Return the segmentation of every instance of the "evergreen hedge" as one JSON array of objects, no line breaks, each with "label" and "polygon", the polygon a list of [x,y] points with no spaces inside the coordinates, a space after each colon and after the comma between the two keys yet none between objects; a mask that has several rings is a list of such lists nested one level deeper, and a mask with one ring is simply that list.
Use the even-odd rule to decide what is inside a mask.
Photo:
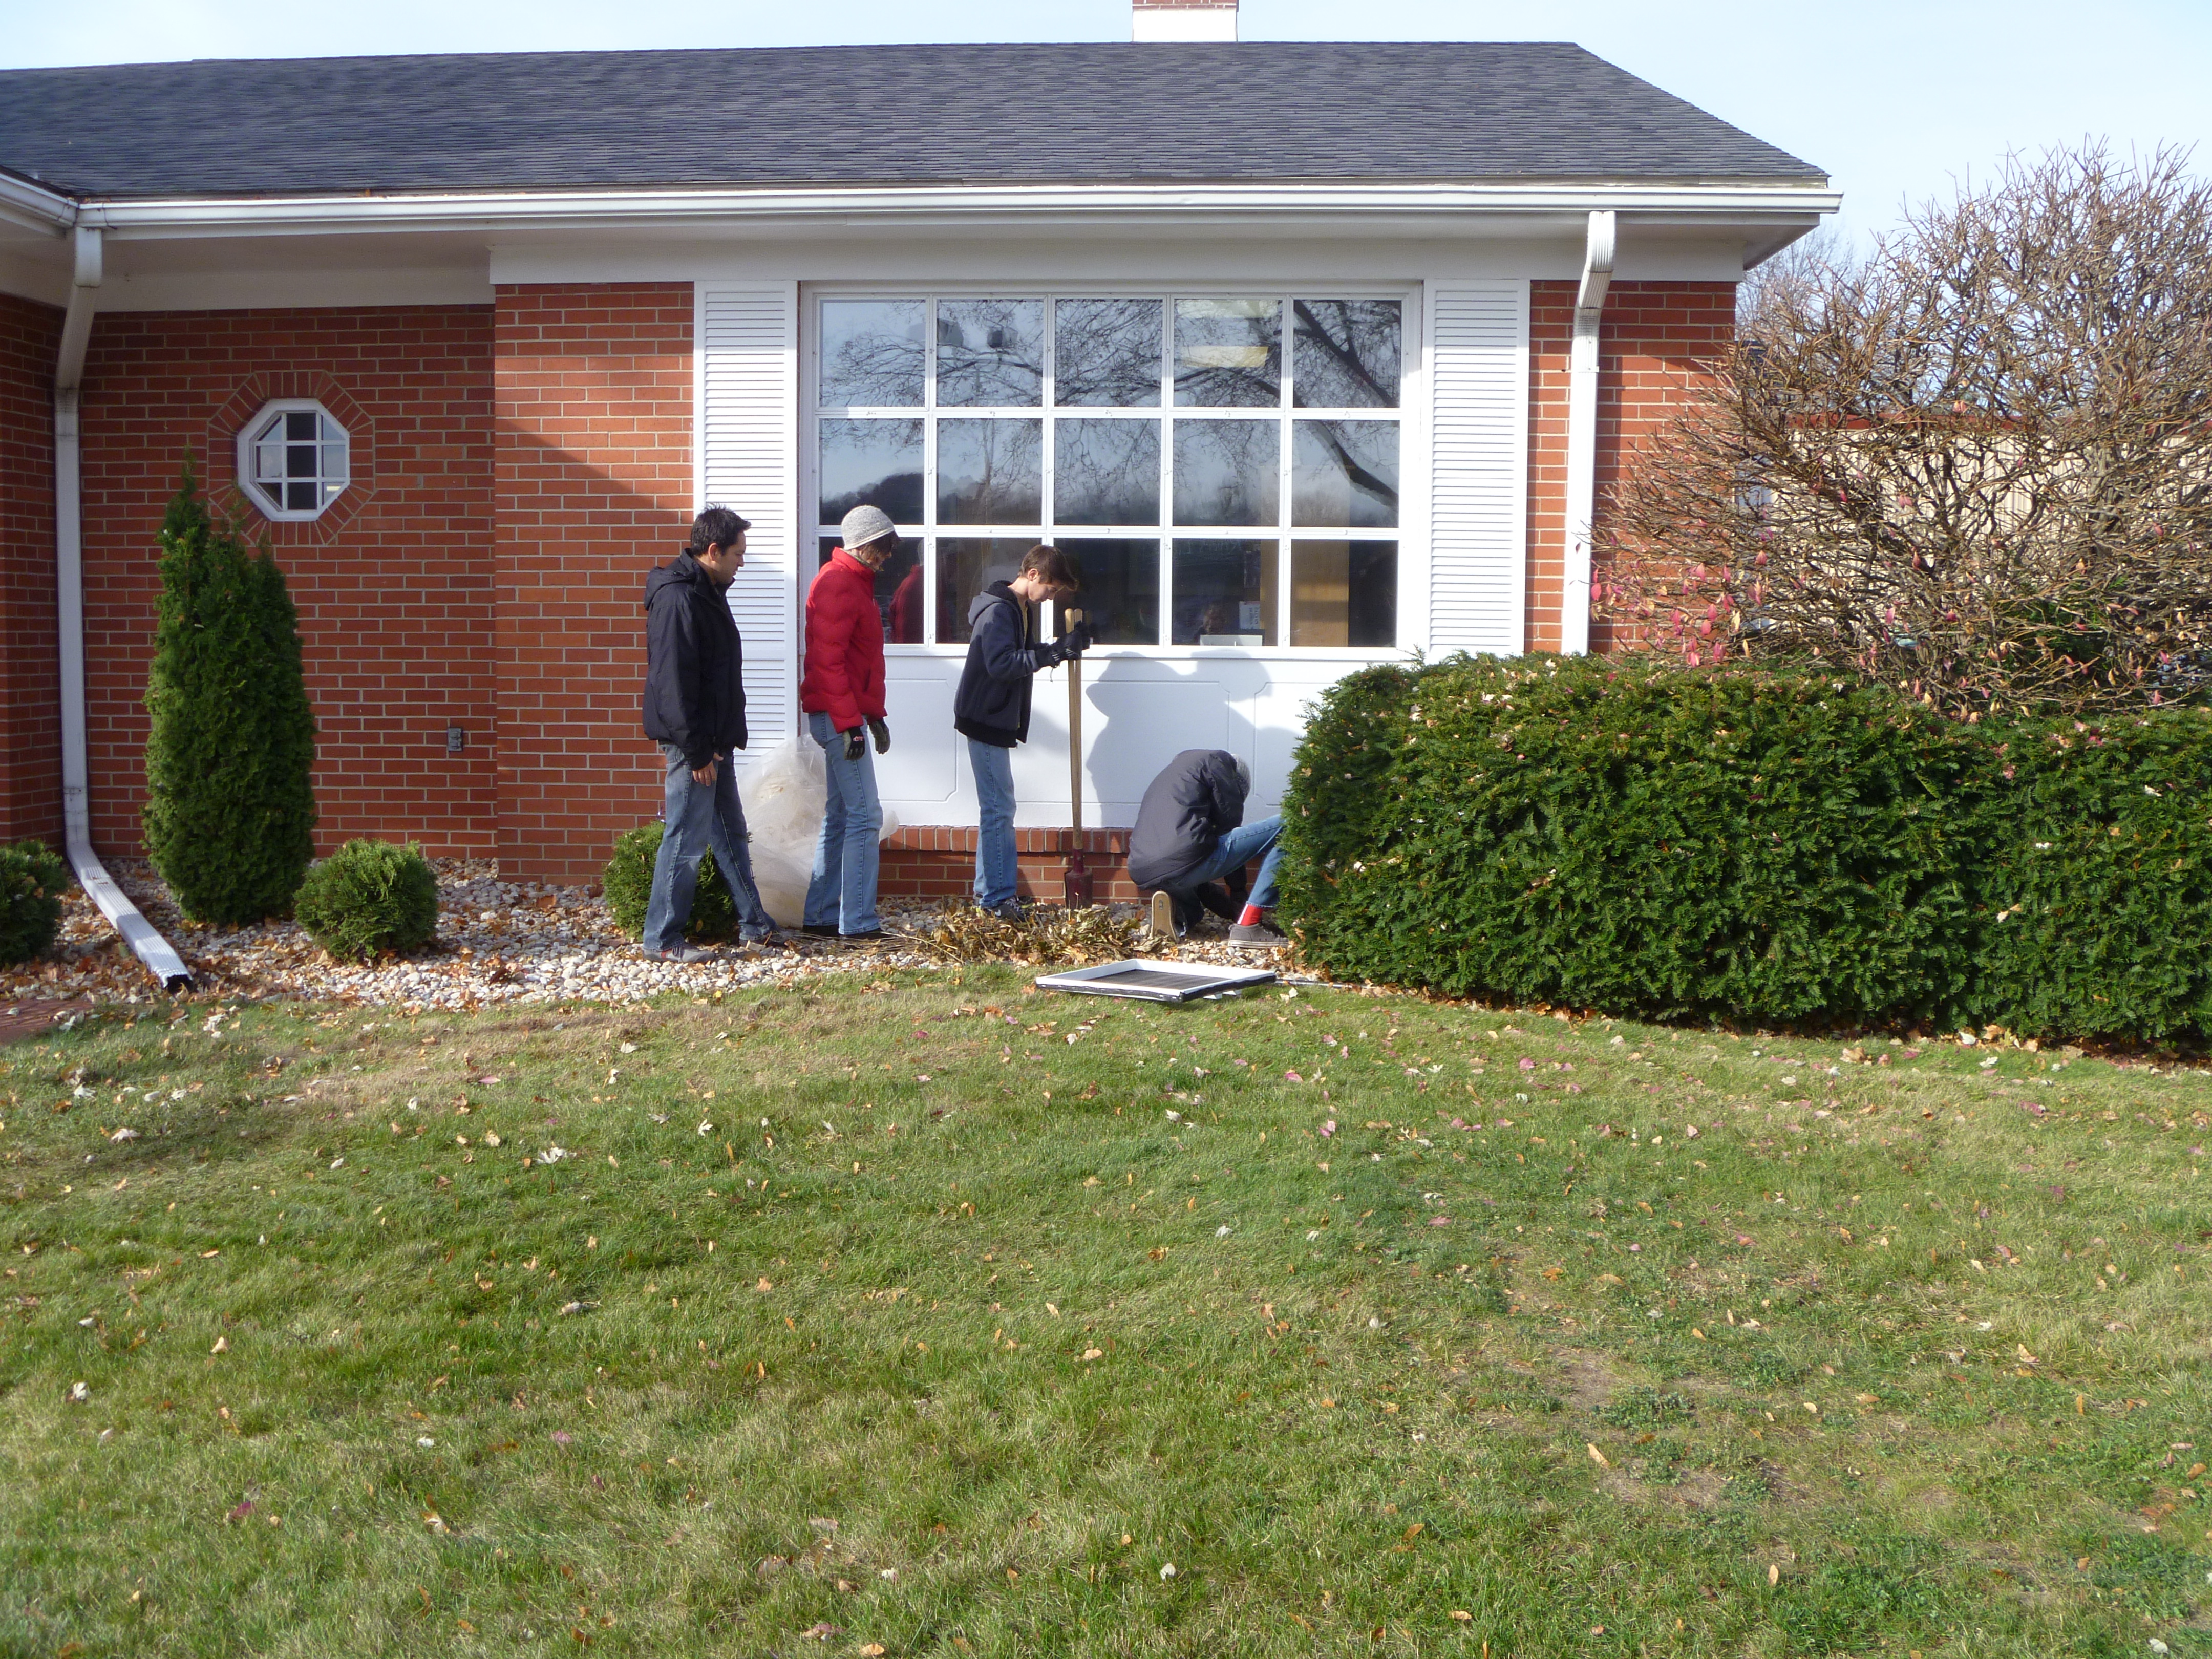
[{"label": "evergreen hedge", "polygon": [[2178,712],[2091,728],[1954,723],[1879,688],[1808,674],[1743,669],[1692,671],[1650,660],[1455,658],[1437,664],[1371,668],[1338,683],[1307,726],[1287,799],[1283,919],[1302,933],[1307,956],[1334,974],[1470,994],[1650,1013],[1771,1020],[1996,1022],[2022,1031],[2203,1039],[2212,1033],[2212,879],[2203,811],[2212,781],[2212,720]]},{"label": "evergreen hedge", "polygon": [[334,957],[368,961],[386,950],[402,952],[421,949],[434,940],[438,915],[435,873],[416,844],[401,845],[357,838],[308,871],[297,896],[294,914],[313,939]]},{"label": "evergreen hedge", "polygon": [[[617,837],[602,877],[604,898],[617,925],[630,938],[641,938],[657,855],[664,836],[664,824],[656,821],[639,826]],[[684,939],[696,944],[726,940],[738,933],[738,922],[733,897],[711,851],[702,854],[691,915],[684,930]]]},{"label": "evergreen hedge", "polygon": [[27,962],[49,951],[58,936],[63,896],[70,880],[64,860],[37,840],[29,840],[12,847],[0,847],[0,966]]},{"label": "evergreen hedge", "polygon": [[189,460],[161,530],[161,591],[154,659],[144,698],[152,721],[146,753],[148,793],[143,817],[148,854],[187,915],[222,925],[245,924],[289,910],[313,857],[314,724],[305,688],[296,613],[269,546],[251,551],[234,526],[215,517],[199,495]]}]

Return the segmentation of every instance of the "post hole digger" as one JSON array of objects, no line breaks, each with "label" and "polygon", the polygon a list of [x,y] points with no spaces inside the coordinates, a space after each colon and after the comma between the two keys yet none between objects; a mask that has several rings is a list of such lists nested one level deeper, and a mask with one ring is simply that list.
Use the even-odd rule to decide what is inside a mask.
[{"label": "post hole digger", "polygon": [[[1086,908],[1095,903],[1094,880],[1084,855],[1084,760],[1081,654],[1079,650],[1066,659],[1072,833],[1064,875],[1064,903],[1068,909]],[[1079,609],[1061,608],[1065,622],[1063,637],[1081,629],[1083,612]]]}]

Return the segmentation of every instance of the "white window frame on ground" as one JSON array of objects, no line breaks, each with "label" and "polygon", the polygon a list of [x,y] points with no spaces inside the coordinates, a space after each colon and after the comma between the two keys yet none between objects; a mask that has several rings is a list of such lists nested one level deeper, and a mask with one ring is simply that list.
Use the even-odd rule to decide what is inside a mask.
[{"label": "white window frame on ground", "polygon": [[[241,428],[236,441],[237,481],[242,492],[263,516],[277,522],[307,522],[320,518],[350,485],[350,440],[346,429],[317,399],[286,398],[266,402]],[[289,430],[300,423],[293,417],[310,415],[315,418],[312,437]],[[311,505],[293,505],[295,499],[312,491]],[[312,464],[312,473],[291,471],[304,460]]]},{"label": "white window frame on ground", "polygon": [[[936,656],[964,651],[961,640],[939,636],[939,538],[1018,541],[1158,540],[1158,564],[1154,638],[1097,648],[1156,658],[1236,653],[1369,659],[1398,654],[1422,633],[1407,603],[1425,591],[1424,574],[1407,568],[1420,543],[1415,514],[1426,493],[1425,431],[1415,408],[1423,389],[1420,290],[1418,283],[1056,284],[987,289],[953,283],[918,286],[821,284],[809,289],[802,309],[802,521],[801,598],[823,548],[837,539],[837,524],[821,522],[823,423],[832,421],[914,420],[922,426],[921,518],[896,527],[921,550],[921,640],[889,645],[894,653]],[[1160,434],[1159,505],[1157,523],[1094,527],[1054,522],[1055,432],[1061,420],[1140,420],[1156,422]],[[1295,302],[1385,300],[1401,307],[1398,401],[1389,407],[1299,407],[1297,399]],[[940,526],[938,467],[939,420],[1038,420],[1042,428],[1040,523]],[[1058,404],[1056,305],[1082,300],[1144,300],[1159,304],[1162,332],[1158,402],[1121,406]],[[1398,428],[1397,522],[1390,526],[1311,526],[1295,523],[1292,468],[1298,422],[1385,422]],[[939,306],[983,301],[1036,302],[1042,306],[1042,384],[1036,404],[939,404]],[[1177,301],[1263,301],[1279,305],[1276,402],[1251,407],[1177,404]],[[1175,520],[1175,441],[1179,422],[1263,421],[1279,434],[1275,521],[1226,526],[1181,524]],[[843,301],[921,305],[921,401],[915,405],[822,404],[823,306]],[[1388,544],[1395,550],[1396,600],[1393,639],[1389,644],[1292,644],[1297,544]],[[1272,645],[1246,639],[1176,644],[1176,542],[1245,543],[1262,546],[1273,590],[1263,598]]]}]

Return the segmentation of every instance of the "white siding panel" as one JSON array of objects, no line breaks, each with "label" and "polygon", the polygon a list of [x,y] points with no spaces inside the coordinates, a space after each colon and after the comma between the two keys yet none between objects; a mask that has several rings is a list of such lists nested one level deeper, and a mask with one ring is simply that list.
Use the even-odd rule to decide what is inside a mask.
[{"label": "white siding panel", "polygon": [[700,286],[697,295],[697,427],[701,502],[729,507],[750,521],[745,562],[729,591],[729,601],[744,640],[750,750],[737,758],[740,768],[758,758],[798,729],[797,595],[799,590],[797,495],[798,380],[796,283]]},{"label": "white siding panel", "polygon": [[1523,281],[1433,281],[1427,286],[1431,392],[1430,653],[1440,656],[1457,650],[1513,655],[1524,648],[1529,287]]}]

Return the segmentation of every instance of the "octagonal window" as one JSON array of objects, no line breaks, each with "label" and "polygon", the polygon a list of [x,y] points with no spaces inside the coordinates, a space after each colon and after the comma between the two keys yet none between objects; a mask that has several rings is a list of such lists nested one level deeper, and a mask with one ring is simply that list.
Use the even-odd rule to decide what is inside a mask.
[{"label": "octagonal window", "polygon": [[241,430],[238,439],[238,477],[240,486],[262,513],[272,520],[295,521],[316,520],[349,484],[349,443],[346,430],[319,402],[288,398],[266,404]]}]

